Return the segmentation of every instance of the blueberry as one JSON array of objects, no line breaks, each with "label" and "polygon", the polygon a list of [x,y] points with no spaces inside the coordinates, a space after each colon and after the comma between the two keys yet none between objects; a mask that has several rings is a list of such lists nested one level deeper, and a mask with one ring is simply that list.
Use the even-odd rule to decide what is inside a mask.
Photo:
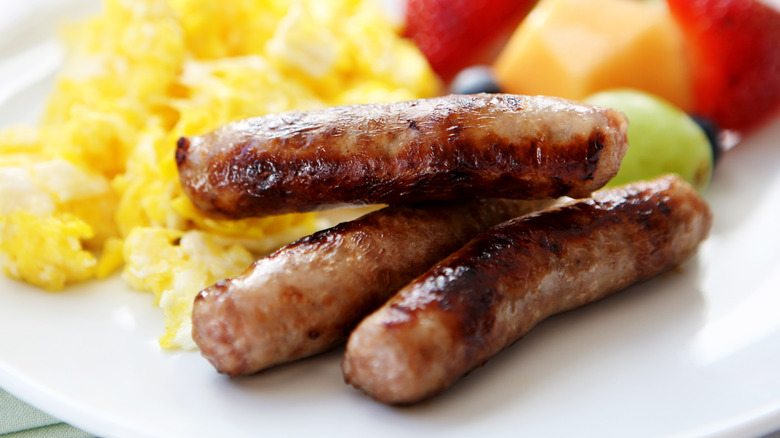
[{"label": "blueberry", "polygon": [[492,68],[488,66],[472,66],[461,71],[453,80],[450,86],[450,92],[454,94],[500,93],[501,90],[495,78]]},{"label": "blueberry", "polygon": [[707,138],[712,149],[713,161],[713,165],[718,162],[725,148],[721,140],[719,129],[716,123],[710,119],[705,117],[695,115],[691,115],[691,118],[702,128]]}]

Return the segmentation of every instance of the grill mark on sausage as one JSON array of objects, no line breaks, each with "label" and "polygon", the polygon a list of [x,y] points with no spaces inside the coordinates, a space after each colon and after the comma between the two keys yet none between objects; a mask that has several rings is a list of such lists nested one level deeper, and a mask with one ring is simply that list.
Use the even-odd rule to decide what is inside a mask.
[{"label": "grill mark on sausage", "polygon": [[219,372],[235,376],[254,373],[271,366],[322,352],[344,341],[352,328],[367,314],[378,307],[401,287],[462,245],[483,229],[505,220],[541,207],[545,201],[471,200],[464,202],[389,207],[305,237],[256,262],[239,276],[218,282],[197,295],[193,308],[193,338],[202,352]]},{"label": "grill mark on sausage", "polygon": [[483,197],[538,199],[566,196],[581,197],[602,186],[615,174],[627,146],[625,132],[627,121],[623,115],[615,111],[552,98],[504,95],[479,95],[475,96],[453,96],[408,102],[337,107],[316,111],[277,114],[233,123],[208,134],[180,140],[176,157],[183,188],[196,206],[213,216],[234,218],[320,209],[346,204],[401,203]]},{"label": "grill mark on sausage", "polygon": [[596,193],[593,197],[511,220],[487,230],[405,287],[381,308],[364,320],[351,334],[342,366],[346,381],[380,401],[393,404],[414,403],[438,393],[518,339],[550,315],[582,306],[668,270],[689,258],[709,232],[712,216],[708,207],[691,186],[675,175]]}]

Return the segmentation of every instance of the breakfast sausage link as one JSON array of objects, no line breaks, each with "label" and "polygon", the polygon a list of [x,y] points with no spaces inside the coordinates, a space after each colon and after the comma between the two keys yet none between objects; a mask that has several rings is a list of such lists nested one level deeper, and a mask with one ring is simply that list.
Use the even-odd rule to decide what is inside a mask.
[{"label": "breakfast sausage link", "polygon": [[496,94],[492,95],[456,95],[398,103],[343,106],[305,112],[289,112],[234,122],[202,136],[180,138],[176,154],[181,183],[186,194],[200,210],[215,217],[237,218],[324,209],[347,204],[393,204],[481,197],[521,199],[543,199],[563,196],[584,197],[605,184],[616,174],[627,147],[625,115],[616,111],[549,97]]},{"label": "breakfast sausage link", "polygon": [[235,375],[251,374],[273,365],[305,357],[324,351],[345,340],[350,330],[367,314],[374,310],[405,284],[460,247],[482,230],[508,219],[544,206],[541,201],[474,200],[470,202],[388,207],[301,239],[258,261],[238,277],[221,281],[201,292],[195,300],[193,310],[193,337],[203,354],[220,373]]},{"label": "breakfast sausage link", "polygon": [[709,208],[690,185],[677,177],[671,176],[597,193],[592,197],[509,221],[486,231],[405,287],[382,307],[359,324],[349,338],[342,367],[346,381],[384,403],[405,404],[417,402],[438,393],[521,337],[548,316],[585,305],[678,265],[691,256],[710,230],[712,218]]}]

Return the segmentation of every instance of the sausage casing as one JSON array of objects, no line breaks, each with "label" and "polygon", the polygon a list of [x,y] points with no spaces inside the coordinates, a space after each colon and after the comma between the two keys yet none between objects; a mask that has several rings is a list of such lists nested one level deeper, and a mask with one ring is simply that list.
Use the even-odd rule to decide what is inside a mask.
[{"label": "sausage casing", "polygon": [[325,209],[342,205],[391,204],[483,197],[522,199],[543,199],[563,196],[584,197],[605,184],[616,174],[627,147],[625,115],[616,111],[550,97],[496,94],[490,95],[449,96],[398,103],[343,106],[305,112],[289,112],[234,122],[202,136],[180,138],[176,158],[183,190],[200,210],[215,217],[236,218]]},{"label": "sausage casing", "polygon": [[709,208],[690,185],[674,175],[597,193],[593,197],[508,221],[486,231],[405,287],[382,307],[359,324],[349,338],[342,367],[346,381],[382,402],[393,404],[414,403],[438,393],[521,337],[548,316],[585,305],[678,265],[692,255],[710,230],[712,217]]},{"label": "sausage casing", "polygon": [[404,285],[488,227],[543,206],[541,201],[474,200],[467,202],[388,207],[301,239],[258,261],[239,276],[221,281],[201,292],[196,298],[193,308],[193,337],[203,354],[219,372],[231,375],[251,374],[270,366],[316,354],[344,341],[350,331],[364,316],[377,308]]}]

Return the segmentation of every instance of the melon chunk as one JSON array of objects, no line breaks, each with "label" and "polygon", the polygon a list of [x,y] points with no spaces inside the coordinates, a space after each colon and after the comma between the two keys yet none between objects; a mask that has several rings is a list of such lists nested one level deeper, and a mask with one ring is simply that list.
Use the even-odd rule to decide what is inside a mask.
[{"label": "melon chunk", "polygon": [[690,68],[684,46],[682,32],[672,17],[664,1],[606,0],[542,0],[517,29],[494,64],[497,79],[503,91],[518,94],[542,94],[578,100],[596,92],[613,88],[635,88],[660,96],[684,110],[689,110],[692,105],[692,92]]}]

